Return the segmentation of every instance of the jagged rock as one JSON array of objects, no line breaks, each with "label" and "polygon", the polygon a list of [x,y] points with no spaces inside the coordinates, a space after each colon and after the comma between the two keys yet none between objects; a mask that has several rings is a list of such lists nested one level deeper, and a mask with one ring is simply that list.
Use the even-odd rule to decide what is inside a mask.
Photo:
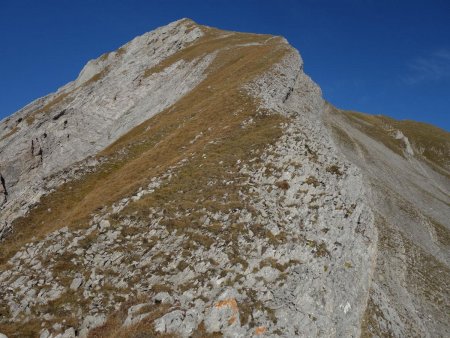
[{"label": "jagged rock", "polygon": [[256,275],[261,277],[265,280],[269,282],[274,282],[278,277],[280,273],[280,271],[276,269],[269,267],[263,267]]}]

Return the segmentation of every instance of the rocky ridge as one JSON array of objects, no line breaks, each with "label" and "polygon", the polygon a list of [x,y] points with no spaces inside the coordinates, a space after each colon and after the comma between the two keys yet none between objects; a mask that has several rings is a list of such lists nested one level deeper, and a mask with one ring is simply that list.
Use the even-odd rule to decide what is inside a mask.
[{"label": "rocky ridge", "polygon": [[[280,37],[220,31],[184,19],[137,38],[118,50],[89,63],[74,82],[57,91],[56,97],[72,87],[76,100],[55,104],[56,121],[48,113],[49,98],[38,100],[6,121],[0,148],[2,158],[13,159],[7,153],[28,144],[20,129],[12,134],[14,118],[42,118],[43,124],[26,126],[40,134],[68,112],[82,126],[91,110],[102,117],[103,129],[72,150],[78,154],[53,161],[57,150],[31,150],[39,164],[31,169],[17,161],[1,162],[4,197],[1,218],[6,223],[3,246],[5,250],[0,276],[0,331],[12,336],[31,334],[43,337],[132,337],[142,335],[208,336],[215,333],[230,337],[259,336],[363,336],[381,332],[399,336],[418,331],[396,328],[403,323],[391,301],[375,296],[392,290],[380,284],[378,271],[385,268],[384,260],[387,256],[378,235],[382,229],[364,166],[349,154],[330,125],[330,106],[324,102],[320,90],[303,71],[303,63],[297,51]],[[410,155],[414,148],[405,135],[395,134]],[[420,331],[442,333],[449,328],[441,321],[437,326]],[[374,303],[384,310],[382,318],[369,316]],[[123,105],[115,104],[117,91],[125,97]],[[26,174],[40,178],[32,184],[22,177]],[[67,212],[75,200],[81,206],[78,210]],[[32,224],[33,236],[26,231]],[[107,75],[96,76],[107,68]],[[94,76],[99,78],[84,87]]]},{"label": "rocky ridge", "polygon": [[18,216],[25,214],[30,206],[39,201],[41,195],[47,192],[42,181],[79,161],[97,153],[129,130],[171,105],[197,85],[203,78],[203,73],[213,58],[213,54],[188,62],[180,60],[157,74],[145,74],[146,71],[201,37],[203,33],[199,27],[193,27],[191,21],[183,20],[137,37],[117,50],[103,55],[98,59],[89,61],[76,80],[67,84],[54,93],[33,102],[2,122],[2,129],[0,133],[0,146],[3,205],[0,223],[7,226]]}]

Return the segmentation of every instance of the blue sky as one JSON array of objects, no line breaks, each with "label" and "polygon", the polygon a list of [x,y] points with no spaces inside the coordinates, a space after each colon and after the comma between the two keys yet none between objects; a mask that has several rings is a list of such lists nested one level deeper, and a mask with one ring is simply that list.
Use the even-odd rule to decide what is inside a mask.
[{"label": "blue sky", "polygon": [[34,99],[47,94],[75,78],[85,63],[107,51],[113,50],[140,34],[183,17],[188,17],[202,24],[233,30],[283,35],[299,50],[305,62],[305,71],[321,86],[325,98],[338,107],[370,113],[388,115],[398,119],[411,119],[432,123],[450,131],[450,0],[409,1],[387,0],[300,0],[244,1],[222,0],[184,1],[156,0],[152,1],[134,0],[123,1],[77,0],[0,0],[0,118],[9,115]]}]

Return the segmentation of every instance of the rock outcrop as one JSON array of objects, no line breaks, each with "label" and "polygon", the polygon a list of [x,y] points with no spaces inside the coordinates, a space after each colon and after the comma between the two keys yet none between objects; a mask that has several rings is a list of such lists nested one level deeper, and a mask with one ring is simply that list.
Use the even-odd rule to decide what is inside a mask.
[{"label": "rock outcrop", "polygon": [[[385,169],[398,172],[412,164],[415,171],[428,155],[405,130],[391,128],[388,132],[394,143],[404,148],[404,163],[393,157],[387,168],[378,164],[387,160],[384,145],[355,127],[323,100],[320,88],[303,71],[303,63],[297,51],[282,37],[221,31],[183,19],[137,38],[115,51],[87,63],[77,79],[51,95],[32,103],[0,124],[0,209],[0,249],[0,331],[12,336],[32,333],[44,337],[123,337],[173,335],[185,337],[221,334],[227,337],[261,336],[352,337],[371,335],[447,335],[449,331],[444,312],[436,309],[449,303],[445,284],[448,268],[448,236],[448,181],[442,159],[434,166],[423,169],[434,183],[413,185],[420,195],[405,197],[409,206],[417,205],[420,217],[405,225],[399,212],[382,204],[381,189],[408,194],[409,178],[402,181],[404,190],[395,190],[394,181],[382,177]],[[406,285],[411,268],[400,267],[432,255],[432,272],[443,271],[443,276],[434,276],[432,299],[425,299],[415,291],[430,295],[428,288]],[[350,151],[342,137],[344,130],[378,155]],[[426,221],[435,241],[421,242],[429,233],[421,228]],[[433,212],[427,211],[428,195],[433,196]],[[428,273],[431,269],[418,265],[414,273]],[[411,320],[404,316],[415,309],[421,311]],[[448,144],[433,150],[448,152]],[[437,321],[423,321],[425,313]],[[402,243],[396,248],[385,243]],[[407,237],[406,230],[418,234]]]},{"label": "rock outcrop", "polygon": [[0,167],[6,180],[9,193],[8,205],[3,206],[0,222],[11,222],[16,218],[26,213],[29,207],[39,201],[40,196],[46,192],[45,180],[77,162],[97,153],[128,131],[171,105],[197,85],[205,76],[204,72],[214,57],[214,53],[189,61],[179,60],[161,72],[152,72],[152,68],[156,66],[203,35],[202,31],[188,20],[182,20],[136,38],[116,51],[105,54],[85,66],[76,80],[64,86],[54,93],[33,102],[2,122],[0,134]]},{"label": "rock outcrop", "polygon": [[3,177],[1,173],[0,174],[0,207],[7,202],[7,198],[8,194],[6,187],[6,183],[4,178]]}]

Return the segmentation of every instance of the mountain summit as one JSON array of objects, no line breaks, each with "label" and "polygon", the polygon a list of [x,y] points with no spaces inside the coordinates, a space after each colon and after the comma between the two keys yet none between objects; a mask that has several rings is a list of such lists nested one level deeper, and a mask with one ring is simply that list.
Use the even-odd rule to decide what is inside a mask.
[{"label": "mountain summit", "polygon": [[430,125],[339,110],[323,100],[320,88],[303,71],[303,62],[298,52],[282,37],[225,31],[197,24],[185,18],[136,38],[114,51],[88,62],[77,78],[50,95],[37,100],[0,122],[0,331],[9,337],[137,337],[170,336],[193,337],[299,336],[303,337],[450,336],[449,318],[450,134]]}]

